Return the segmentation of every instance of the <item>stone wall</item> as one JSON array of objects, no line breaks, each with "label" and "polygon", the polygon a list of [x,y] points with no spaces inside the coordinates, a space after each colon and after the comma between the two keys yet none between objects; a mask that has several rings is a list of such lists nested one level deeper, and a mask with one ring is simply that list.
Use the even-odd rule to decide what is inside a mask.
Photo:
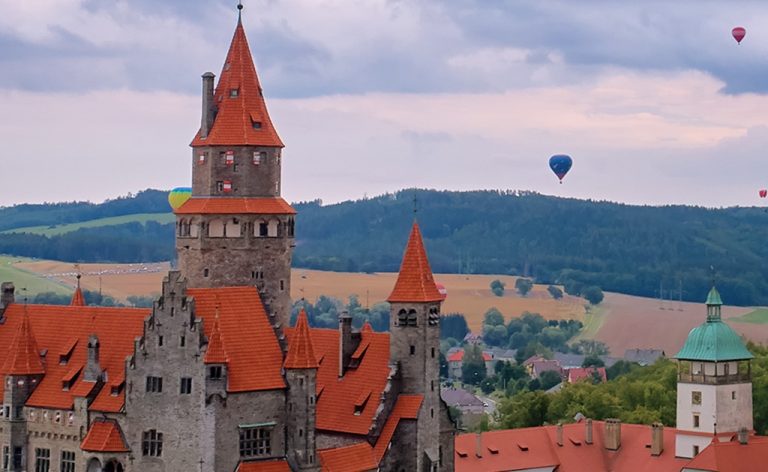
[{"label": "stone wall", "polygon": [[[282,149],[271,147],[239,146],[226,147],[220,146],[202,147],[193,149],[192,176],[192,194],[196,197],[219,196],[246,197],[274,197],[280,195],[281,153]],[[229,181],[233,184],[230,192],[224,192],[216,188],[219,181]],[[227,156],[227,151],[234,151],[234,161],[228,165]],[[258,156],[258,164],[255,164],[254,155]],[[200,156],[205,157],[201,162]]]}]

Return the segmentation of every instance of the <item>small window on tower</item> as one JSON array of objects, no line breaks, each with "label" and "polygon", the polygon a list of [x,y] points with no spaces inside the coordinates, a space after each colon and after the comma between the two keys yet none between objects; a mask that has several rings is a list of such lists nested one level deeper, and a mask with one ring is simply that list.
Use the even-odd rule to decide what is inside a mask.
[{"label": "small window on tower", "polygon": [[207,278],[209,275],[209,269],[205,268],[203,272],[203,276]]},{"label": "small window on tower", "polygon": [[410,355],[415,355],[415,347],[414,345],[410,345]]},{"label": "small window on tower", "polygon": [[198,157],[198,164],[202,165],[203,164],[205,163],[205,158],[206,158],[205,154],[199,154]]},{"label": "small window on tower", "polygon": [[252,121],[252,125],[253,129],[261,129],[262,125],[263,124],[259,121]]},{"label": "small window on tower", "polygon": [[693,417],[693,427],[695,428],[699,428],[700,426],[700,418],[698,414],[694,414]]},{"label": "small window on tower", "polygon": [[238,97],[239,93],[239,89],[235,88],[231,89],[230,90],[230,98],[234,98]]},{"label": "small window on tower", "polygon": [[227,180],[225,180],[224,182],[223,180],[222,191],[225,193],[231,193],[232,191],[232,182]]},{"label": "small window on tower", "polygon": [[217,192],[222,192],[223,190],[223,181],[217,181],[216,184],[216,188]]},{"label": "small window on tower", "polygon": [[235,156],[234,155],[234,151],[229,150],[231,151],[226,151],[225,158],[225,164],[228,165],[233,165]]},{"label": "small window on tower", "polygon": [[258,151],[253,153],[253,164],[256,165],[260,165],[266,158],[266,152],[260,152]]},{"label": "small window on tower", "polygon": [[692,404],[695,405],[701,405],[702,398],[701,394],[702,395],[700,391],[693,391],[692,394]]}]

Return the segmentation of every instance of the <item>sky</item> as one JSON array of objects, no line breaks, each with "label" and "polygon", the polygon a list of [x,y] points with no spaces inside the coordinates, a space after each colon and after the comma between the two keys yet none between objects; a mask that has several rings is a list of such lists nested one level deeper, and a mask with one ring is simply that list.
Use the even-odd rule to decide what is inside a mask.
[{"label": "sky", "polygon": [[[605,0],[559,1],[417,0],[244,0],[243,21],[273,121],[286,147],[283,154],[283,195],[290,201],[322,199],[326,204],[413,187],[456,190],[517,189],[569,197],[643,204],[688,204],[708,206],[763,205],[757,190],[768,186],[768,2],[695,0],[624,2]],[[219,75],[237,20],[236,1],[202,0],[0,0],[0,136],[5,140],[0,165],[0,204],[81,200],[100,201],[143,189],[188,186],[191,180],[191,140],[200,124],[200,75],[209,70]],[[561,186],[547,166],[550,154],[571,154],[575,165]],[[739,46],[731,36],[733,26],[744,26],[748,34]]]}]

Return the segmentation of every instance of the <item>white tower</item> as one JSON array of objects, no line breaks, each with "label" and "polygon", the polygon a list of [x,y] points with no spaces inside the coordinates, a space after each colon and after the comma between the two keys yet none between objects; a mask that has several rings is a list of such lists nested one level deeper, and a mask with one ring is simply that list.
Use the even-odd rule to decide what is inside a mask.
[{"label": "white tower", "polygon": [[752,403],[751,360],[753,356],[746,348],[741,338],[721,318],[721,297],[714,286],[707,297],[707,318],[705,323],[691,330],[684,345],[675,357],[678,361],[676,457],[692,458],[711,443],[714,436],[726,441],[741,428],[753,429]]}]

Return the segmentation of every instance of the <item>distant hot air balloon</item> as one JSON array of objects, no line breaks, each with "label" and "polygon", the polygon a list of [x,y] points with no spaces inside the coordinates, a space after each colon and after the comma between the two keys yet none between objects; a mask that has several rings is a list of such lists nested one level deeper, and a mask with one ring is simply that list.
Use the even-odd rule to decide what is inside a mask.
[{"label": "distant hot air balloon", "polygon": [[759,194],[760,198],[766,198],[768,195],[768,190],[766,189],[761,189],[760,191],[759,189]]},{"label": "distant hot air balloon", "polygon": [[172,189],[168,196],[168,200],[170,205],[174,211],[181,207],[191,196],[191,188],[187,187],[179,187]]},{"label": "distant hot air balloon", "polygon": [[559,154],[557,155],[553,155],[549,160],[549,165],[551,169],[559,179],[562,185],[562,180],[571,168],[572,164],[572,160],[570,156],[566,155]]},{"label": "distant hot air balloon", "polygon": [[436,282],[435,284],[438,291],[441,295],[444,301],[447,296],[447,290],[445,286],[443,284],[439,283]]},{"label": "distant hot air balloon", "polygon": [[732,29],[732,34],[733,38],[737,41],[738,45],[742,41],[746,34],[746,29],[742,27],[739,26]]}]

